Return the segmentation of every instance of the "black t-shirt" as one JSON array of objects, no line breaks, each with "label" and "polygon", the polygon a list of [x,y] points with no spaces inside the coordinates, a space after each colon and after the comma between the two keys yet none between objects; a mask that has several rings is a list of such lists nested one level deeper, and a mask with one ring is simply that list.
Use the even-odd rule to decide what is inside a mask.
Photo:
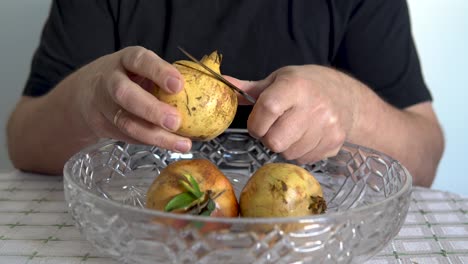
[{"label": "black t-shirt", "polygon": [[[412,38],[407,3],[403,0],[203,0],[198,1],[188,0],[54,0],[49,17],[44,27],[40,43],[32,61],[31,71],[23,95],[38,96],[45,94],[70,73],[101,56],[114,52],[128,46],[137,45],[150,49],[169,62],[187,58],[176,48],[180,45],[198,57],[217,49],[223,56],[222,73],[246,80],[256,80],[264,78],[277,69],[287,65],[318,64],[337,68],[353,76],[367,85],[386,101],[400,109],[418,103],[431,100],[431,96],[423,80],[418,58]],[[245,127],[251,106],[240,107],[232,127]]]}]

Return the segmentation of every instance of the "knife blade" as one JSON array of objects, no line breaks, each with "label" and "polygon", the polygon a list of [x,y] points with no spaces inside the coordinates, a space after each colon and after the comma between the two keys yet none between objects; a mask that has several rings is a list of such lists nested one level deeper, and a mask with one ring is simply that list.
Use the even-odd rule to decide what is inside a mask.
[{"label": "knife blade", "polygon": [[194,62],[201,66],[206,70],[212,74],[217,79],[225,84],[232,89],[240,94],[246,99],[253,104],[257,103],[256,102],[255,98],[254,98],[250,95],[233,84],[227,80],[221,75],[217,73],[207,66],[200,61],[198,60],[184,49],[178,45],[178,49]]}]

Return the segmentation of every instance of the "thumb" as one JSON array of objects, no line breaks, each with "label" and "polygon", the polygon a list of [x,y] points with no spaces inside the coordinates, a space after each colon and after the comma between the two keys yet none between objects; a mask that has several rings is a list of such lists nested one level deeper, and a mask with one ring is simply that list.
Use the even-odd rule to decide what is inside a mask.
[{"label": "thumb", "polygon": [[[239,88],[247,93],[254,98],[257,99],[258,97],[265,88],[269,86],[270,82],[269,83],[268,79],[257,81],[240,80],[231,76],[223,75],[224,78]],[[251,105],[252,103],[250,102],[241,95],[237,93],[239,104],[242,105]]]}]

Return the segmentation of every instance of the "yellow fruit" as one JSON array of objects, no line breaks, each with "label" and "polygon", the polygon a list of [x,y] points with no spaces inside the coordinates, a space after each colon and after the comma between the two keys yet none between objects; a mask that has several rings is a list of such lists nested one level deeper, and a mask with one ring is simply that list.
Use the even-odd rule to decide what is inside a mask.
[{"label": "yellow fruit", "polygon": [[[238,105],[236,93],[226,85],[218,80],[201,66],[191,61],[183,60],[174,62],[174,66],[179,70],[185,81],[183,90],[176,94],[170,94],[156,86],[154,94],[158,99],[177,108],[181,115],[182,120],[179,130],[175,133],[196,140],[206,141],[215,138],[226,130],[234,119]],[[216,50],[208,56],[204,56],[201,61],[207,66],[215,72],[220,73],[220,66],[222,57]]]},{"label": "yellow fruit", "polygon": [[304,216],[323,213],[326,209],[326,205],[320,184],[308,171],[296,165],[285,163],[269,163],[258,169],[251,177],[243,189],[240,196],[240,206],[241,216],[246,217],[285,217]]}]

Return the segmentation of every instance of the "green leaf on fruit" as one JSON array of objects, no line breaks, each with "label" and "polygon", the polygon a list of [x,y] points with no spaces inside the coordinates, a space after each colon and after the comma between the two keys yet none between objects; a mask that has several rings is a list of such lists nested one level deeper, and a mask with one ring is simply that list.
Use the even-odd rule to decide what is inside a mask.
[{"label": "green leaf on fruit", "polygon": [[189,181],[195,192],[195,196],[200,197],[204,194],[200,191],[199,185],[192,175],[187,174],[186,176],[189,180]]},{"label": "green leaf on fruit", "polygon": [[214,210],[216,206],[215,205],[214,201],[211,198],[208,202],[207,206],[204,209],[200,214],[200,215],[205,216],[210,216],[211,214]]},{"label": "green leaf on fruit", "polygon": [[200,221],[193,221],[192,223],[195,228],[200,229],[204,226],[205,223]]},{"label": "green leaf on fruit", "polygon": [[[210,216],[212,212],[213,212],[216,207],[216,206],[213,200],[211,198],[208,202],[208,203],[204,209],[199,215],[204,216]],[[205,225],[205,222],[197,221],[192,222],[192,223],[195,228],[200,229]]]},{"label": "green leaf on fruit", "polygon": [[198,198],[200,198],[203,194],[200,190],[199,186],[195,179],[189,174],[186,174],[182,175],[186,178],[186,182],[185,180],[181,180],[179,181],[182,186],[189,192],[193,195]]},{"label": "green leaf on fruit", "polygon": [[193,194],[188,192],[184,192],[177,195],[172,198],[166,205],[164,209],[166,212],[170,212],[176,210],[183,209],[191,205],[197,198]]}]

